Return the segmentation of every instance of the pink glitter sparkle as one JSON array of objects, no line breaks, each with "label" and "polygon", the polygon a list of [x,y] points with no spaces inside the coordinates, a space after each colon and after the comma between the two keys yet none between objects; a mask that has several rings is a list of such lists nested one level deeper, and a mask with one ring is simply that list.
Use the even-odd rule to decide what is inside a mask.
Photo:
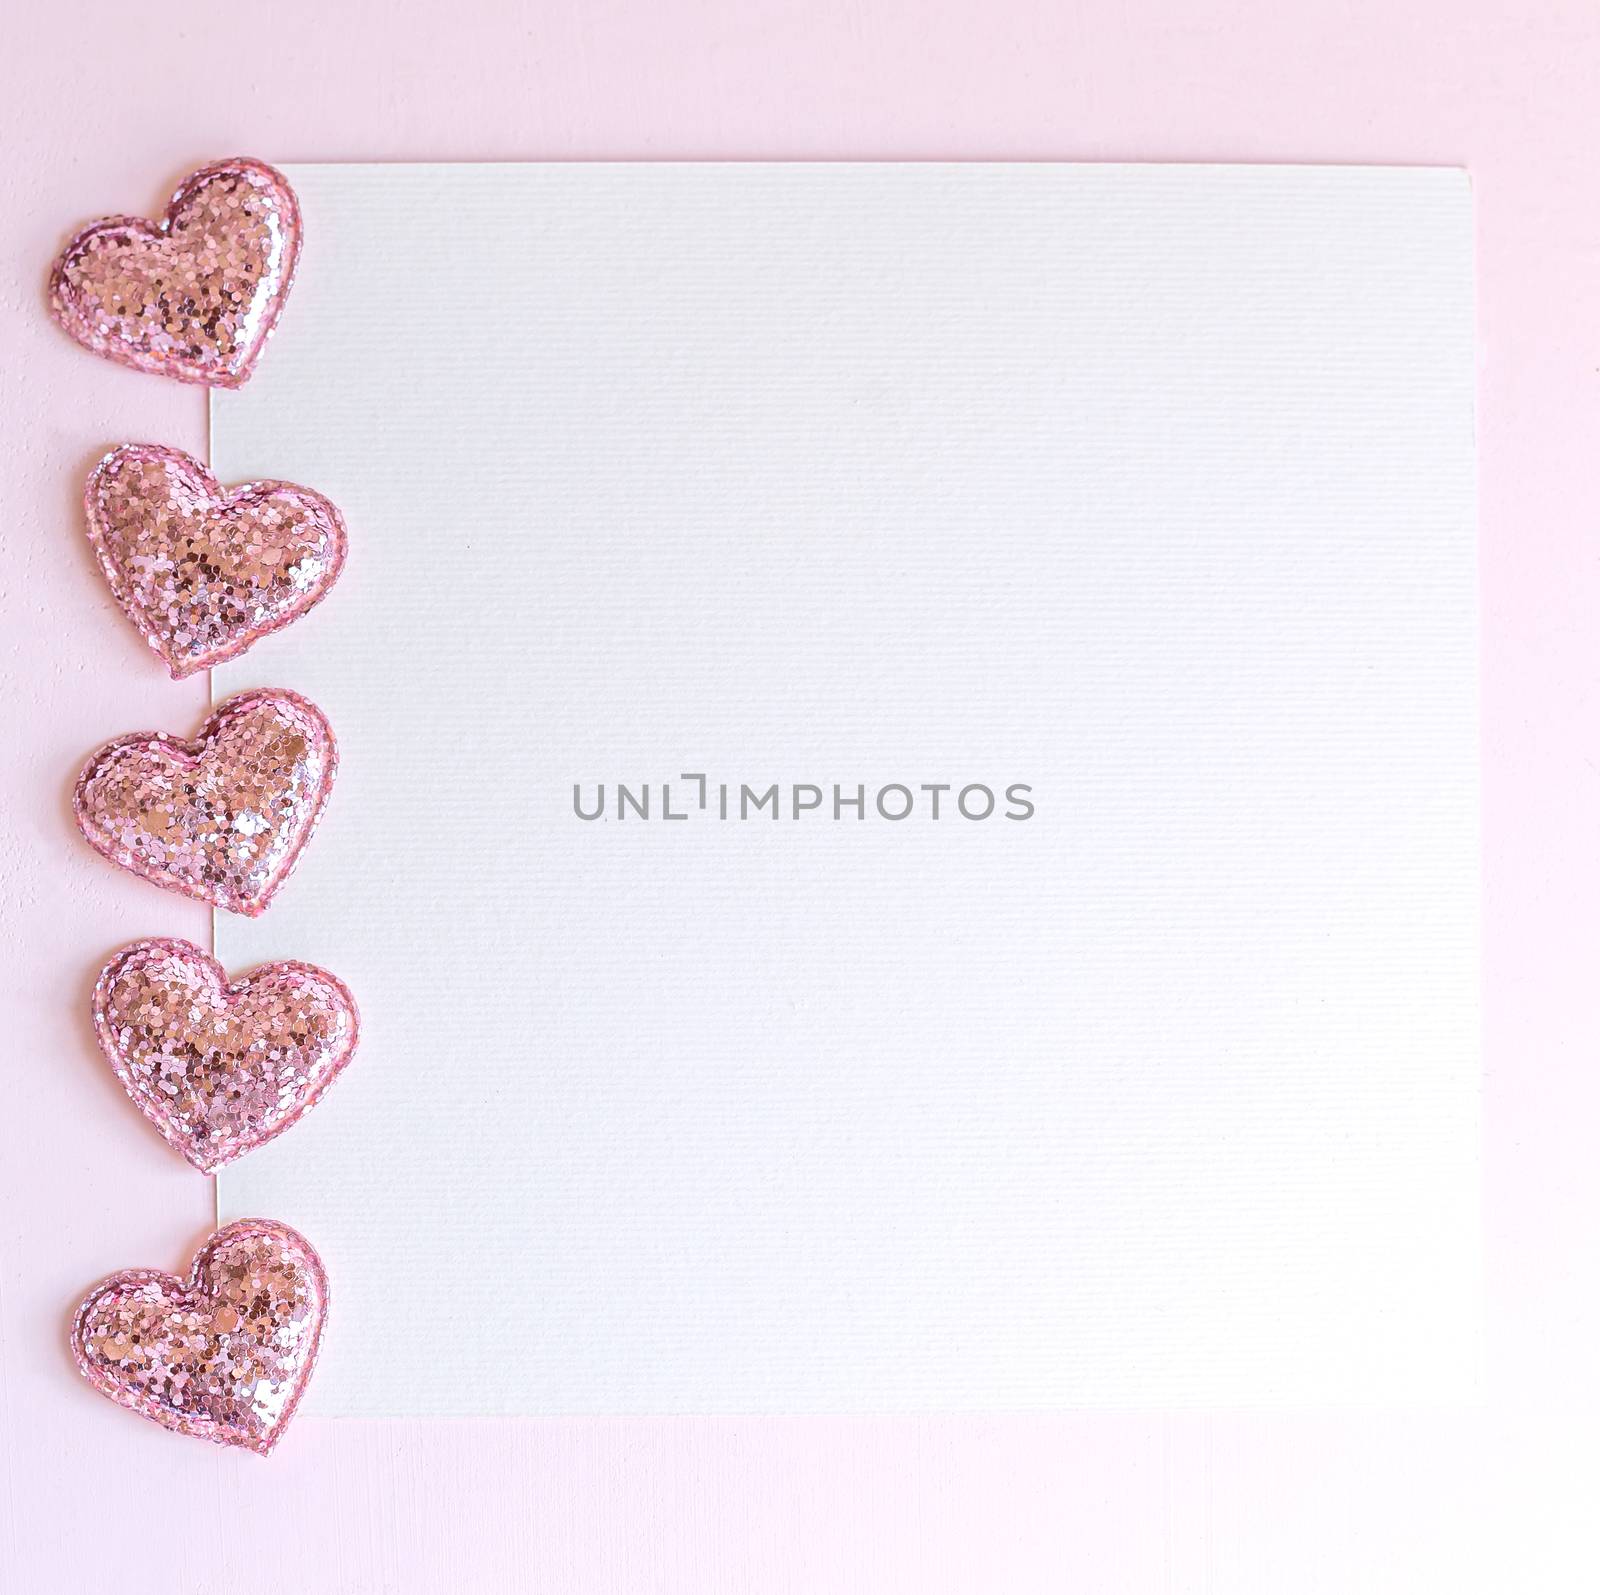
[{"label": "pink glitter sparkle", "polygon": [[291,1228],[270,1220],[238,1220],[215,1233],[196,1256],[188,1280],[148,1269],[115,1274],[94,1288],[79,1307],[70,1335],[79,1371],[99,1393],[144,1417],[180,1433],[268,1454],[294,1415],[317,1359],[328,1298],[326,1274],[314,1248]]},{"label": "pink glitter sparkle", "polygon": [[76,821],[88,842],[105,857],[151,883],[253,918],[264,910],[296,864],[324,810],[338,766],[334,734],[320,710],[299,695],[282,689],[262,689],[237,695],[215,710],[192,742],[163,733],[139,733],[114,740],[92,755],[79,778],[73,799]]},{"label": "pink glitter sparkle", "polygon": [[301,224],[297,198],[282,175],[258,161],[238,158],[205,167],[183,180],[160,222],[119,215],[96,222],[78,232],[55,262],[50,285],[51,312],[75,340],[94,352],[134,368],[208,386],[232,388],[244,384],[275,326],[292,283],[300,246]]},{"label": "pink glitter sparkle", "polygon": [[211,473],[185,452],[158,445],[125,445],[106,455],[89,475],[85,496],[88,534],[116,600],[176,680],[241,655],[259,638],[287,625],[318,603],[339,576],[347,551],[343,518],[327,499],[307,488],[278,481],[255,481],[224,493]]},{"label": "pink glitter sparkle", "polygon": [[220,964],[191,942],[157,938],[131,943],[106,964],[93,993],[92,1012],[97,1041],[130,1097],[172,1147],[203,1173],[209,1173],[284,1132],[318,1101],[352,1057],[358,1040],[358,1013],[344,983],[313,965],[286,961],[262,965],[230,985]]}]

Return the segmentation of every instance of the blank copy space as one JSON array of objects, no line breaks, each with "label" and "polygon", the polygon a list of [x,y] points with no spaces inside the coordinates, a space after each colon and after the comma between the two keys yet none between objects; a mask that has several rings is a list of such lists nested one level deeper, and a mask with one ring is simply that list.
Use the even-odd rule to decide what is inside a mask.
[{"label": "blank copy space", "polygon": [[[322,1250],[334,1283],[329,1338],[308,1409],[349,1414],[844,1411],[1136,1404],[1377,1404],[1470,1395],[1477,1363],[1477,777],[1471,212],[1465,176],[1449,171],[1202,167],[587,166],[291,167],[308,228],[300,283],[256,378],[212,400],[217,475],[303,480],[341,504],[353,538],[347,574],[318,611],[215,674],[217,698],[258,683],[297,688],[329,713],[344,759],[326,822],[282,896],[258,922],[218,915],[217,953],[232,969],[283,956],[322,962],[352,985],[364,1013],[360,1057],[306,1122],[222,1175],[222,1208],[290,1221]],[[755,787],[1028,783],[1031,820],[792,818],[580,821],[571,789],[668,783],[690,805],[684,773]]]}]

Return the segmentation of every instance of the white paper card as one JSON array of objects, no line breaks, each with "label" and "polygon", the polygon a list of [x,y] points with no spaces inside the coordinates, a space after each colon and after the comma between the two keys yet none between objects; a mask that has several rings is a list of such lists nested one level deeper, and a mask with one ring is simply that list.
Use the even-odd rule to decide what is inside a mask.
[{"label": "white paper card", "polygon": [[254,684],[295,687],[329,713],[344,759],[327,819],[296,874],[260,921],[218,915],[217,952],[233,970],[279,956],[325,963],[357,992],[365,1039],[347,1075],[305,1123],[221,1177],[222,1213],[286,1219],[323,1250],[333,1283],[330,1335],[308,1408],[336,1414],[715,1412],[1448,1401],[1471,1392],[1477,1360],[1477,778],[1471,217],[1466,177],[1442,170],[943,165],[555,165],[290,167],[307,219],[301,279],[256,378],[213,399],[214,465],[222,480],[287,477],[329,493],[351,525],[349,569],[321,609],[216,674],[217,698]]}]

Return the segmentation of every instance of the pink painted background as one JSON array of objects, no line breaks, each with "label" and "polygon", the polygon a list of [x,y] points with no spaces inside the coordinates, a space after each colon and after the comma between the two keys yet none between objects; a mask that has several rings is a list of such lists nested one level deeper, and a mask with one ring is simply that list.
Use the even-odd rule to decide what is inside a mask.
[{"label": "pink painted background", "polygon": [[[1600,1577],[1600,783],[1600,9],[1590,0],[467,0],[280,0],[269,8],[58,2],[12,7],[1,52],[0,648],[5,675],[0,902],[7,992],[0,1106],[0,1591],[78,1595],[115,1563],[124,1595],[513,1591],[695,1595],[1255,1592],[1594,1591]],[[155,209],[183,170],[240,151],[275,161],[622,157],[928,157],[1465,163],[1474,174],[1481,239],[1488,1401],[1476,1412],[1338,1417],[1071,1414],[1053,1418],[302,1423],[269,1462],[181,1441],[120,1415],[77,1382],[64,1347],[68,1310],[86,1284],[120,1265],[177,1265],[209,1227],[211,1191],[135,1119],[92,1049],[83,1003],[100,960],[135,934],[207,935],[204,913],[113,873],[74,837],[66,788],[86,750],[117,731],[195,723],[206,686],[169,683],[143,652],[92,569],[76,507],[83,471],[106,446],[136,438],[204,448],[204,397],[82,355],[46,322],[41,288],[49,260],[75,222],[109,211]]]}]

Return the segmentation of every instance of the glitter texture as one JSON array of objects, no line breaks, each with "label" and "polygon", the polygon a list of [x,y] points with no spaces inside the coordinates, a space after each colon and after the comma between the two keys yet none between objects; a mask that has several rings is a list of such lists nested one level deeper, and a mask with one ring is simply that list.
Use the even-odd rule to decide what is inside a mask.
[{"label": "glitter texture", "polygon": [[352,1056],[358,1039],[358,1014],[350,992],[337,978],[311,965],[290,961],[262,965],[230,985],[220,964],[191,942],[150,938],[125,947],[105,966],[93,994],[92,1013],[98,1043],[130,1097],[174,1149],[207,1174],[285,1131],[320,1098]]},{"label": "glitter texture", "polygon": [[126,365],[189,382],[228,388],[244,384],[277,320],[292,283],[300,245],[300,213],[293,191],[280,173],[255,160],[233,159],[203,168],[183,180],[160,222],[122,216],[103,219],[79,231],[55,262],[50,285],[51,309],[60,326],[88,349]]},{"label": "glitter texture", "polygon": [[326,805],[338,764],[332,729],[316,706],[286,689],[262,689],[237,695],[215,711],[192,742],[163,733],[140,733],[112,740],[91,757],[78,780],[73,802],[78,825],[89,843],[110,860],[157,885],[251,917],[261,913],[296,864]]},{"label": "glitter texture", "polygon": [[196,1256],[188,1281],[151,1270],[129,1270],[102,1281],[79,1306],[70,1337],[78,1368],[94,1388],[122,1406],[180,1433],[267,1454],[291,1419],[315,1366],[329,1294],[323,1266],[309,1242],[283,1224],[250,1218],[218,1230]]},{"label": "glitter texture", "polygon": [[89,538],[117,601],[176,680],[240,655],[258,639],[286,625],[317,604],[338,577],[346,554],[346,530],[338,510],[319,494],[298,485],[274,481],[250,482],[224,493],[211,473],[186,453],[159,445],[125,445],[102,458],[87,480],[85,503]]}]

